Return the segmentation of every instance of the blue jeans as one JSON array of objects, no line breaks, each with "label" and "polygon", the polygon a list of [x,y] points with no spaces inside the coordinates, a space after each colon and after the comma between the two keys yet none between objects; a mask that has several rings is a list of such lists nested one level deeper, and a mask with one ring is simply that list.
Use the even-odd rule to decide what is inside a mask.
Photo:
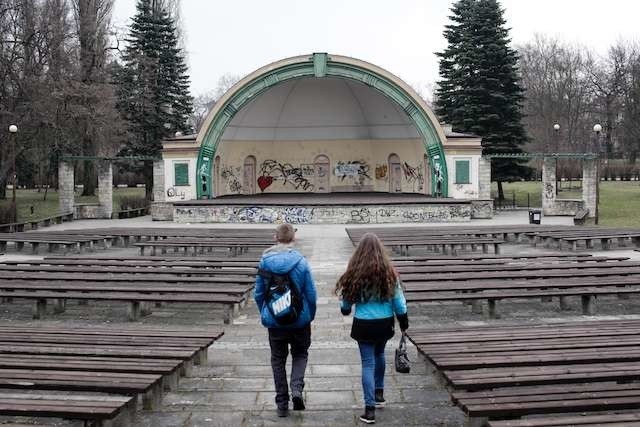
[{"label": "blue jeans", "polygon": [[375,406],[375,389],[384,389],[385,360],[385,351],[386,341],[372,343],[362,342],[358,341],[361,358],[362,368],[362,383],[365,406]]}]

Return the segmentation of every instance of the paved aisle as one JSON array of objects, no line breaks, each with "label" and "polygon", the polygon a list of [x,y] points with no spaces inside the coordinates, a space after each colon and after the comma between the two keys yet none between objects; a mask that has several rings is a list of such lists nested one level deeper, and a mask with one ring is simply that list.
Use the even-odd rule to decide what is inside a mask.
[{"label": "paved aisle", "polygon": [[[159,411],[143,414],[139,421],[140,426],[249,426],[272,425],[329,426],[359,426],[358,416],[363,407],[360,383],[360,368],[357,347],[349,335],[351,318],[341,316],[333,290],[336,278],[345,267],[352,248],[342,226],[325,226],[302,226],[298,232],[299,246],[311,262],[319,293],[319,302],[316,320],[313,324],[312,341],[306,379],[305,398],[308,410],[300,412],[290,411],[290,418],[282,419],[275,416],[274,393],[266,329],[260,325],[258,314],[253,303],[249,304],[232,326],[226,327],[225,337],[210,348],[208,366],[194,369],[192,377],[181,380],[179,392],[165,394],[163,406]],[[386,396],[388,407],[377,412],[377,425],[461,426],[463,422],[460,411],[450,406],[446,393],[437,389],[412,350],[413,370],[411,374],[396,374],[393,370],[393,350],[397,340],[388,344]]]}]

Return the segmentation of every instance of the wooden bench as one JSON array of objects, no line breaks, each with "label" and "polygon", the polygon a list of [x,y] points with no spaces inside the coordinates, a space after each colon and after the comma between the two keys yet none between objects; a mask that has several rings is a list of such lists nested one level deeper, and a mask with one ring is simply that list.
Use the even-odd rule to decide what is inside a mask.
[{"label": "wooden bench", "polygon": [[[601,384],[556,385],[544,387],[527,387],[499,389],[493,391],[452,393],[452,399],[466,413],[469,418],[467,425],[471,427],[489,425],[497,425],[490,418],[511,418],[539,414],[562,413],[577,413],[601,411],[635,410],[640,409],[640,385],[607,383]],[[602,425],[592,423],[593,427]],[[548,424],[532,424],[544,426]],[[578,426],[585,424],[569,424]],[[515,424],[527,426],[527,424]]]},{"label": "wooden bench", "polygon": [[[56,224],[60,224],[64,222],[71,221],[73,220],[74,214],[72,213],[66,213],[68,214],[63,214],[44,218],[31,220],[27,221],[30,225],[30,229],[33,230],[39,229],[41,224],[42,226],[47,227],[54,223]],[[23,229],[19,231],[24,231]]]},{"label": "wooden bench", "polygon": [[54,300],[57,308],[53,309],[58,312],[63,311],[67,300],[122,301],[128,303],[128,320],[137,321],[145,314],[150,314],[150,307],[144,304],[157,303],[186,303],[209,304],[220,304],[225,306],[224,323],[230,325],[235,314],[246,300],[246,296],[209,293],[182,293],[170,294],[166,293],[126,292],[107,291],[103,292],[98,291],[90,292],[75,291],[15,290],[0,290],[0,298],[20,298],[30,300],[35,300],[33,315],[33,319],[43,319],[46,314],[47,300]]},{"label": "wooden bench", "polygon": [[587,209],[579,209],[575,214],[573,221],[574,225],[584,225],[587,219],[589,214],[589,210]]},{"label": "wooden bench", "polygon": [[[408,336],[441,383],[453,390],[451,398],[468,416],[467,426],[494,425],[495,420],[504,420],[505,425],[526,426],[545,418],[531,418],[517,421],[512,418],[557,413],[581,413],[587,411],[635,410],[640,408],[640,384],[632,383],[640,377],[640,320],[615,320],[610,321],[572,322],[555,324],[487,326],[477,327],[456,326],[410,330]],[[543,426],[556,424],[531,424]]]},{"label": "wooden bench", "polygon": [[148,207],[142,207],[138,208],[124,210],[121,210],[117,212],[117,218],[119,219],[126,218],[130,218],[147,215],[148,213]]},{"label": "wooden bench", "polygon": [[[104,394],[84,395],[77,393],[63,395],[53,392],[47,394],[43,393],[14,393],[1,391],[0,396],[0,415],[5,416],[60,418],[83,421],[94,427],[104,427],[113,425],[110,421],[115,420],[121,427],[133,426],[135,411],[135,397],[129,396],[108,395]],[[7,427],[26,427],[26,424],[6,424]],[[35,424],[28,424],[29,427]]]},{"label": "wooden bench", "polygon": [[26,223],[22,222],[17,222],[15,223],[10,223],[0,224],[0,232],[5,233],[10,232],[8,233],[19,232],[24,232]]},{"label": "wooden bench", "polygon": [[144,256],[146,248],[150,248],[152,256],[157,254],[158,247],[164,255],[168,249],[172,249],[176,252],[181,250],[186,254],[190,252],[195,256],[198,252],[203,253],[205,249],[224,248],[228,249],[231,256],[235,256],[247,252],[249,248],[266,248],[272,243],[247,241],[241,241],[233,239],[224,240],[218,239],[209,241],[203,240],[191,240],[168,239],[164,240],[137,243],[133,244],[140,249],[140,256]]},{"label": "wooden bench", "polygon": [[640,413],[636,412],[630,413],[616,413],[597,415],[561,416],[549,416],[516,420],[510,420],[488,421],[488,427],[637,427],[640,423]]},{"label": "wooden bench", "polygon": [[150,266],[139,266],[126,264],[121,266],[98,266],[87,264],[78,264],[74,263],[58,265],[50,265],[44,261],[14,261],[11,266],[4,262],[0,262],[0,275],[5,271],[44,272],[92,273],[93,274],[102,273],[119,275],[120,274],[139,274],[143,275],[154,274],[171,274],[178,277],[201,276],[248,276],[252,282],[255,279],[257,268],[195,268],[187,266],[173,266],[165,267],[152,265]]}]

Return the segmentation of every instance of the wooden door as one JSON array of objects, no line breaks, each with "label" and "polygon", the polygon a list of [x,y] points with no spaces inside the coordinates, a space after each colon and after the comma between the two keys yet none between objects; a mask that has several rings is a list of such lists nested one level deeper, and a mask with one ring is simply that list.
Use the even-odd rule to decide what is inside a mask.
[{"label": "wooden door", "polygon": [[256,159],[252,156],[248,156],[245,160],[244,164],[243,173],[243,188],[242,190],[243,194],[251,195],[256,193]]},{"label": "wooden door", "polygon": [[394,193],[402,193],[402,167],[398,156],[394,154],[389,156],[389,192]]},{"label": "wooden door", "polygon": [[328,157],[324,155],[320,155],[315,158],[314,164],[314,175],[315,179],[314,188],[314,192],[319,193],[330,193],[330,178],[331,174],[330,167],[330,163]]}]

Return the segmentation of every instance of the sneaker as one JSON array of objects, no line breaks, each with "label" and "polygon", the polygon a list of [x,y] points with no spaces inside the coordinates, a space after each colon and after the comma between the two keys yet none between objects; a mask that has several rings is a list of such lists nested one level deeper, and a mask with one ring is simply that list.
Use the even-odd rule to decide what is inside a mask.
[{"label": "sneaker", "polygon": [[293,410],[298,411],[305,410],[305,406],[303,398],[300,396],[293,396],[292,398],[293,406]]},{"label": "sneaker", "polygon": [[375,422],[375,406],[366,406],[365,408],[365,412],[360,417],[360,421],[361,421],[367,424],[374,424]]},{"label": "sneaker", "polygon": [[385,407],[386,399],[385,401],[384,396],[383,389],[376,389],[375,392],[375,407],[377,408],[381,408]]},{"label": "sneaker", "polygon": [[289,413],[288,408],[278,408],[277,411],[277,416],[280,417],[288,417]]}]

